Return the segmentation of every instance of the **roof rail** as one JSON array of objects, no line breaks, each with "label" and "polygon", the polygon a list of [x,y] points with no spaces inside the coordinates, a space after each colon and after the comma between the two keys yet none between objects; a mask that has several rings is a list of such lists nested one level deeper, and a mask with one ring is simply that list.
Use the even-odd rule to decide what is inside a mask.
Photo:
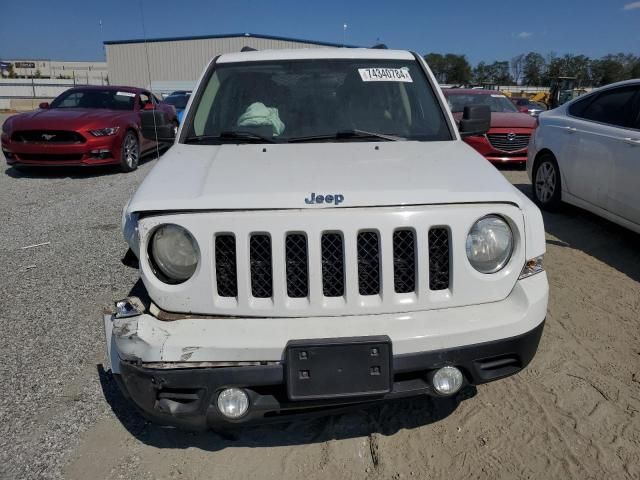
[{"label": "roof rail", "polygon": [[386,44],[382,43],[379,43],[371,47],[373,49],[387,49],[387,48]]},{"label": "roof rail", "polygon": [[254,48],[249,46],[244,46],[243,48],[242,46],[241,52],[255,51],[258,50]]}]

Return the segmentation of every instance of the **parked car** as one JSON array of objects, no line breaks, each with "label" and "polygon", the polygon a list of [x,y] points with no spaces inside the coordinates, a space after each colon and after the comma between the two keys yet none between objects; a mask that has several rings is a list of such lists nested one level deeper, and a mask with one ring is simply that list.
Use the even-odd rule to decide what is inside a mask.
[{"label": "parked car", "polygon": [[523,113],[527,113],[535,117],[539,115],[542,111],[546,111],[547,109],[546,105],[540,102],[535,102],[530,99],[526,97],[511,97],[510,99],[514,104],[518,110]]},{"label": "parked car", "polygon": [[144,110],[157,110],[166,114],[166,119],[177,129],[177,117],[173,106],[160,103],[148,90],[119,86],[84,86],[68,89],[50,103],[41,103],[38,110],[11,116],[3,123],[1,141],[2,149],[8,164],[16,167],[31,166],[68,166],[119,165],[122,171],[128,172],[136,169],[141,155],[156,146],[155,140],[145,139],[140,133],[140,113]]},{"label": "parked car", "polygon": [[[481,135],[489,129],[490,111],[486,105],[468,106],[458,125],[448,110],[445,99],[420,54],[394,50],[329,48],[323,49],[238,52],[220,55],[206,67],[175,145],[161,158],[124,208],[123,235],[138,258],[145,295],[122,299],[103,317],[110,367],[125,395],[149,418],[158,423],[194,429],[229,427],[379,401],[415,395],[450,396],[466,385],[476,385],[517,373],[529,363],[536,351],[547,311],[548,285],[542,262],[546,238],[540,210],[460,138],[465,135]],[[143,135],[172,140],[171,128],[154,129],[154,121],[143,114]]]},{"label": "parked car", "polygon": [[640,78],[610,85],[596,90],[539,116],[539,126],[532,140],[527,165],[528,176],[532,182],[535,201],[544,209],[554,210],[563,202],[578,206],[640,233]]},{"label": "parked car", "polygon": [[512,102],[504,95],[498,91],[492,90],[451,89],[443,91],[454,117],[458,120],[462,118],[464,106],[487,105],[491,110],[491,128],[486,135],[469,136],[464,138],[466,142],[493,163],[519,163],[524,165],[527,158],[527,148],[530,137],[536,126],[536,120],[529,115],[520,113]]},{"label": "parked car", "polygon": [[164,98],[165,99],[161,102],[166,104],[171,105],[175,108],[177,114],[178,122],[181,123],[184,112],[191,94],[191,92],[184,92],[175,92]]}]

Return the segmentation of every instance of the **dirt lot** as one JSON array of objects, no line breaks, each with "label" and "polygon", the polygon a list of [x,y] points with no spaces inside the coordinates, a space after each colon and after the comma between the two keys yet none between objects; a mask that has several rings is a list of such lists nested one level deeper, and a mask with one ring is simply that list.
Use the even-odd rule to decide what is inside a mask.
[{"label": "dirt lot", "polygon": [[[640,478],[640,237],[572,207],[553,215],[545,214],[548,245],[546,262],[552,290],[548,318],[539,352],[528,369],[516,377],[479,387],[472,399],[436,404],[428,399],[403,401],[344,415],[245,430],[235,438],[223,438],[213,433],[187,434],[146,424],[124,401],[109,375],[101,368],[104,357],[100,307],[127,294],[135,283],[137,271],[120,263],[126,249],[119,230],[121,207],[154,163],[150,160],[134,173],[126,175],[111,171],[38,171],[26,176],[4,166],[0,175],[0,263],[3,279],[0,285],[0,385],[0,478],[134,479],[173,478],[474,478],[489,479]],[[530,193],[524,171],[502,171],[521,190]],[[50,242],[27,250],[21,247]]]}]

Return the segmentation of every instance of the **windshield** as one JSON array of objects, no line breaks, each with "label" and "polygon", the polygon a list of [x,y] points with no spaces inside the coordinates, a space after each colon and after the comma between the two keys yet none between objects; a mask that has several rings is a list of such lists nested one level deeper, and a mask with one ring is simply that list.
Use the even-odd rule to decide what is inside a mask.
[{"label": "windshield", "polygon": [[64,92],[51,103],[50,108],[77,108],[100,109],[123,110],[133,110],[134,108],[136,94],[131,92],[108,89],[101,90],[99,89],[75,89]]},{"label": "windshield", "polygon": [[447,94],[447,101],[452,112],[462,112],[465,106],[488,105],[492,112],[510,113],[518,111],[514,104],[505,96],[501,94]]},{"label": "windshield", "polygon": [[415,61],[345,60],[288,60],[223,64],[218,65],[203,87],[193,115],[185,129],[187,142],[197,137],[214,142],[222,137],[238,142],[266,139],[277,142],[298,141],[352,141],[370,140],[377,135],[387,135],[387,140],[404,139],[432,141],[452,138],[440,105],[419,64]]},{"label": "windshield", "polygon": [[189,95],[170,95],[163,100],[164,103],[172,105],[177,109],[185,109],[189,99]]}]

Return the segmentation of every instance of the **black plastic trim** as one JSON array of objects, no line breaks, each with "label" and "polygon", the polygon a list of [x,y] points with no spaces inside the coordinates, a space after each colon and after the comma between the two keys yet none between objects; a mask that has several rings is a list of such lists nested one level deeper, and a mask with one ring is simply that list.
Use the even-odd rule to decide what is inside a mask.
[{"label": "black plastic trim", "polygon": [[[177,369],[152,369],[126,362],[120,362],[120,375],[116,375],[117,383],[145,417],[157,423],[192,430],[198,430],[286,420],[295,417],[334,411],[338,408],[356,407],[369,403],[422,395],[439,396],[431,386],[428,380],[433,371],[446,365],[452,365],[461,369],[465,378],[465,385],[477,385],[515,374],[527,366],[535,354],[543,331],[544,321],[535,328],[518,336],[477,344],[427,352],[412,353],[393,356],[393,383],[390,392],[372,397],[355,397],[302,401],[292,401],[287,397],[284,364],[236,367]],[[223,418],[215,406],[218,393],[225,387],[241,387],[249,394],[251,410],[240,419],[234,421]],[[163,390],[174,391],[173,395],[162,395]]]}]

